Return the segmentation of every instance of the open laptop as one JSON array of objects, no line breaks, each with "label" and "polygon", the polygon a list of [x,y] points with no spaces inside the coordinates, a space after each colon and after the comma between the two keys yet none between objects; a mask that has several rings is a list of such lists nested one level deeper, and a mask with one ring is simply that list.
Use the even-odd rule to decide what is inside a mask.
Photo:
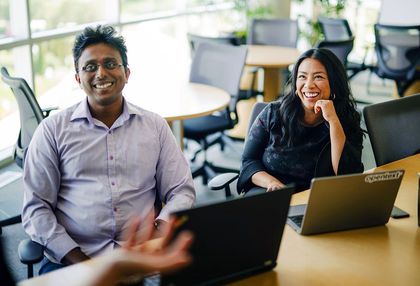
[{"label": "open laptop", "polygon": [[162,285],[219,285],[261,272],[269,270],[275,267],[292,194],[295,188],[290,186],[280,190],[222,202],[177,212],[175,214],[181,224],[176,231],[188,230],[194,232],[194,240],[190,250],[193,260],[191,265],[174,274],[161,277]]},{"label": "open laptop", "polygon": [[375,226],[387,224],[404,174],[404,169],[384,172],[356,174],[328,177],[314,178],[311,183],[311,188],[307,205],[299,205],[290,207],[287,223],[295,230],[299,233],[304,235]]}]

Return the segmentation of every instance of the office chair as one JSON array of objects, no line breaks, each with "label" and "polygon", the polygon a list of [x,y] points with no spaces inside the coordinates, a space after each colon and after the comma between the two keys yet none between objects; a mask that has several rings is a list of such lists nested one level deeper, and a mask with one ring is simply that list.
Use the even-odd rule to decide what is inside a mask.
[{"label": "office chair", "polygon": [[[257,73],[258,69],[253,67],[245,67],[242,77],[239,91],[238,96],[238,100],[244,100],[261,95],[263,96],[263,91],[259,91],[258,89],[255,89],[256,83]],[[237,40],[234,36],[216,37],[207,37],[190,33],[187,33],[187,37],[190,47],[191,56],[193,59],[196,50],[199,44],[204,42],[208,43],[230,45],[237,46]]]},{"label": "office chair", "polygon": [[334,18],[320,17],[319,16],[318,21],[321,27],[321,30],[326,40],[331,41],[336,41],[347,40],[353,37],[353,34],[349,25],[348,21],[346,19]]},{"label": "office chair", "polygon": [[233,36],[228,36],[222,37],[224,36],[214,37],[210,37],[198,35],[197,34],[187,33],[187,38],[190,46],[191,56],[193,58],[195,50],[196,50],[199,44],[204,42],[216,44],[235,45],[235,40]]},{"label": "office chair", "polygon": [[381,103],[366,106],[363,111],[364,118],[371,143],[377,167],[415,154],[420,153],[420,133],[417,123],[420,117],[420,94],[416,94],[407,97],[396,99]]},{"label": "office chair", "polygon": [[250,28],[248,33],[247,44],[258,45],[270,45],[288,47],[294,48],[297,46],[297,42],[299,33],[298,24],[296,20],[288,19],[253,19],[251,23]]},{"label": "office chair", "polygon": [[24,154],[37,127],[44,118],[48,117],[51,111],[57,109],[57,107],[42,109],[40,107],[33,92],[27,83],[23,78],[11,77],[5,67],[2,67],[0,72],[2,79],[11,89],[18,103],[21,126],[18,139],[15,146],[13,155],[16,163],[19,167],[23,168]]},{"label": "office chair", "polygon": [[331,51],[338,57],[344,66],[346,66],[348,61],[347,58],[353,47],[353,44],[354,38],[349,39],[337,41],[330,41],[324,40],[319,42],[316,47],[319,48],[329,49]]},{"label": "office chair", "polygon": [[380,78],[384,78],[394,80],[396,84],[399,97],[404,96],[404,93],[412,83],[420,79],[420,70],[417,69],[420,64],[420,25],[416,26],[392,26],[390,25],[374,24],[375,36],[375,50],[377,57],[377,65],[374,69],[374,71]]},{"label": "office chair", "polygon": [[[48,116],[51,111],[58,108],[53,108],[41,109],[31,89],[27,83],[23,78],[11,77],[5,67],[2,67],[0,71],[2,79],[11,89],[18,103],[20,118],[20,122],[21,126],[18,139],[15,145],[13,154],[16,164],[22,168],[23,166],[26,150],[37,127],[44,118]],[[20,242],[18,250],[20,261],[28,266],[28,278],[33,277],[33,264],[40,262],[43,257],[43,247],[37,243],[28,239]],[[1,222],[0,225],[3,226],[14,223],[21,223],[21,217],[20,215]]]},{"label": "office chair", "polygon": [[[232,196],[232,194],[230,188],[230,184],[236,180],[239,176],[239,174],[237,173],[225,173],[217,176],[212,179],[208,184],[209,189],[212,190],[217,190],[224,189],[226,198],[228,198]],[[248,134],[254,121],[261,112],[268,104],[267,102],[256,102],[253,107],[250,117],[247,133]],[[239,195],[241,190],[237,190]]]},{"label": "office chair", "polygon": [[222,137],[218,135],[214,140],[214,135],[221,134],[226,130],[233,128],[238,121],[236,110],[236,105],[240,80],[247,53],[246,47],[239,47],[206,43],[201,43],[197,48],[192,62],[190,74],[190,82],[205,84],[217,87],[223,89],[231,95],[231,102],[225,110],[216,114],[192,119],[184,120],[184,137],[199,143],[204,154],[204,163],[196,170],[192,170],[193,177],[201,176],[205,185],[208,179],[213,177],[216,173],[237,171],[237,170],[215,166],[207,161],[206,150],[215,143],[219,143]]},{"label": "office chair", "polygon": [[[299,34],[299,30],[297,20],[287,19],[252,19],[248,33],[247,42],[248,45],[267,45],[287,47],[292,48],[296,48]],[[286,82],[290,75],[290,73],[288,69],[281,70],[282,74],[283,82],[282,86],[284,86]]]},{"label": "office chair", "polygon": [[[350,28],[348,21],[345,19],[333,18],[319,17],[318,20],[323,34],[326,42],[340,42],[344,45],[343,41],[351,41],[351,48],[348,54],[350,53],[353,48],[354,40],[354,36]],[[360,72],[372,68],[365,64],[365,60],[367,55],[368,50],[366,50],[362,63],[357,63],[346,60],[345,65],[346,70],[348,73],[348,78],[350,79]]]}]

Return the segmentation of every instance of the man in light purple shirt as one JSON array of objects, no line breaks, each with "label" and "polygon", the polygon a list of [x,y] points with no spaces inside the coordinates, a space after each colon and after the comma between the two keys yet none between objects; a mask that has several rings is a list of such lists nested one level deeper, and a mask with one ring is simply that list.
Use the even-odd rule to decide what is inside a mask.
[{"label": "man in light purple shirt", "polygon": [[73,50],[77,81],[88,97],[83,101],[42,121],[35,133],[27,152],[24,168],[24,203],[22,215],[24,229],[33,240],[45,246],[46,257],[40,270],[40,274],[81,261],[118,246],[128,219],[135,214],[144,217],[153,210],[156,199],[166,204],[160,212],[155,214],[157,222],[164,222],[172,211],[191,207],[196,199],[189,166],[166,121],[159,116],[129,103],[123,98],[122,91],[130,75],[124,39],[116,34],[114,28],[107,26],[87,27],[76,39]]}]

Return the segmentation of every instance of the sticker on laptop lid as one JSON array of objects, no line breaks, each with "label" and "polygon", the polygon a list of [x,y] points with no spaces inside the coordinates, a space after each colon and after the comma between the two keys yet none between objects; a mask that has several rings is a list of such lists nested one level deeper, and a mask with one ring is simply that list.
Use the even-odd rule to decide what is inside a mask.
[{"label": "sticker on laptop lid", "polygon": [[402,176],[404,172],[400,170],[396,171],[392,171],[383,173],[367,175],[365,178],[365,182],[369,183],[373,183],[378,182],[392,180],[397,180]]}]

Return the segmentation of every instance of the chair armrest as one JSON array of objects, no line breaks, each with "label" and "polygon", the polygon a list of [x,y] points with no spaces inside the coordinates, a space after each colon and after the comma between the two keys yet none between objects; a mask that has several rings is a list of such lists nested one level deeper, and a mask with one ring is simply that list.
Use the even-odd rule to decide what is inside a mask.
[{"label": "chair armrest", "polygon": [[219,190],[225,188],[231,183],[239,177],[239,174],[237,173],[225,173],[216,176],[212,179],[209,181],[208,186],[211,190]]},{"label": "chair armrest", "polygon": [[56,107],[51,107],[43,108],[42,111],[45,117],[48,117],[51,111],[55,110],[59,110],[58,109],[57,105]]},{"label": "chair armrest", "polygon": [[29,239],[25,239],[19,243],[18,249],[18,253],[20,261],[24,264],[34,264],[39,262],[43,259],[43,255],[44,247],[40,244],[33,241]]}]

